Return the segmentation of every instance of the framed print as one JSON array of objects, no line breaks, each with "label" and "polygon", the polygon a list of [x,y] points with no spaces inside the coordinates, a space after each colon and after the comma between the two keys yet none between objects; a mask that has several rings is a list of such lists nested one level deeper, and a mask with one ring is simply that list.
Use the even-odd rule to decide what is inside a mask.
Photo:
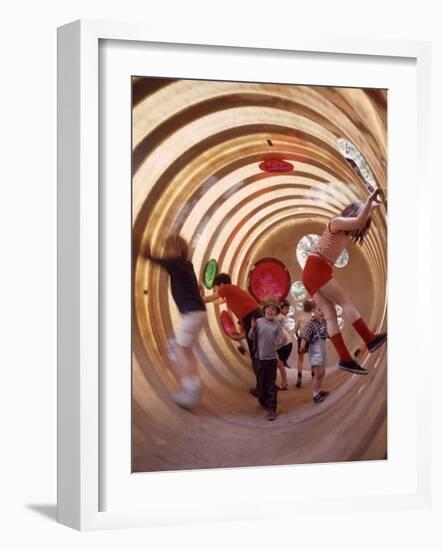
[{"label": "framed print", "polygon": [[[412,320],[426,315],[431,284],[429,214],[431,187],[427,177],[429,44],[423,43],[331,39],[312,41],[300,37],[262,48],[261,43],[201,44],[184,36],[160,37],[136,25],[82,21],[59,28],[58,257],[59,283],[58,521],[81,530],[263,517],[271,503],[271,517],[332,507],[345,513],[351,510],[427,506],[430,496],[428,405],[422,391],[428,381],[428,370],[415,379],[413,361],[402,342]],[[423,335],[422,364],[426,363],[429,335]],[[417,170],[420,201],[415,200]]]}]

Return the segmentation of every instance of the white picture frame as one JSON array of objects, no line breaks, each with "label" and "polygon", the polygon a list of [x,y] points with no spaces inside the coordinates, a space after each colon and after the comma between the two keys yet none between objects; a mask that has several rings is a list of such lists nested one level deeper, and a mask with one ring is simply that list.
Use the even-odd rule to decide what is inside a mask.
[{"label": "white picture frame", "polygon": [[[298,33],[295,37],[281,37],[279,43],[224,41],[205,46],[204,38],[186,36],[185,28],[180,35],[160,36],[141,25],[98,21],[76,21],[60,28],[58,32],[58,522],[82,530],[145,526],[174,523],[261,517],[260,502],[242,514],[233,510],[231,514],[217,513],[204,503],[187,511],[178,509],[168,516],[162,508],[155,513],[151,508],[102,511],[100,501],[100,363],[100,236],[99,213],[101,207],[99,181],[99,45],[102,40],[169,44],[205,47],[228,47],[233,51],[247,48],[305,52],[321,54],[405,58],[415,60],[417,72],[418,149],[417,153],[421,192],[425,203],[431,204],[431,186],[428,169],[428,152],[431,105],[429,94],[431,48],[428,42],[373,40],[341,37],[307,38]],[[323,500],[319,497],[301,502],[304,512],[333,506],[335,511],[346,513],[355,506],[364,511],[428,506],[431,500],[430,404],[423,391],[429,379],[429,371],[423,371],[417,383],[417,489],[410,494],[396,493],[368,496],[357,499],[350,497]],[[420,252],[422,282],[428,293],[431,286],[430,241]],[[431,218],[421,209],[418,215],[419,232],[424,235]]]}]

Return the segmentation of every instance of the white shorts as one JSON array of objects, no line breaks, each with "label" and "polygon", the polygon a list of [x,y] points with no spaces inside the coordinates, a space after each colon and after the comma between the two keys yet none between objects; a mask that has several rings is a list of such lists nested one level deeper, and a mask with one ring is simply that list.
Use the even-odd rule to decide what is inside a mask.
[{"label": "white shorts", "polygon": [[311,366],[318,366],[322,365],[325,366],[326,360],[326,344],[325,340],[321,339],[309,345],[309,351],[308,349],[309,358]]},{"label": "white shorts", "polygon": [[185,313],[181,315],[181,320],[176,335],[176,342],[180,347],[190,348],[194,345],[198,337],[200,331],[207,318],[207,313],[204,311],[190,311],[192,312]]}]

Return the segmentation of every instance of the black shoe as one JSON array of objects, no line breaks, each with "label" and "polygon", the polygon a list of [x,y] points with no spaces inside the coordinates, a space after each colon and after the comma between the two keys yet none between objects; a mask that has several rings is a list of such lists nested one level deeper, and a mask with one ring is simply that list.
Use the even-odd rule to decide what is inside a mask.
[{"label": "black shoe", "polygon": [[318,393],[314,398],[313,396],[313,402],[316,403],[320,403],[324,401],[325,399],[326,398],[322,395]]},{"label": "black shoe", "polygon": [[245,348],[241,345],[239,346],[237,347],[239,348],[237,348],[239,352],[243,355],[247,354],[246,353],[246,352]]},{"label": "black shoe", "polygon": [[291,366],[286,363],[288,362],[284,362],[283,364],[287,369],[291,369],[292,367]]},{"label": "black shoe", "polygon": [[363,367],[362,367],[357,363],[354,361],[347,361],[341,360],[339,363],[339,368],[348,372],[354,373],[355,374],[366,375],[368,374],[368,370]]},{"label": "black shoe", "polygon": [[255,397],[258,397],[258,390],[255,388],[251,388],[249,391],[250,394]]},{"label": "black shoe", "polygon": [[329,391],[325,390],[320,390],[319,393],[319,395],[323,396],[324,398],[328,396],[330,393]]},{"label": "black shoe", "polygon": [[377,334],[373,340],[367,344],[367,347],[370,353],[374,352],[377,349],[387,340],[387,333],[386,332]]},{"label": "black shoe", "polygon": [[267,418],[269,421],[273,421],[276,420],[277,416],[277,414],[276,409],[271,409],[269,410],[268,411]]}]

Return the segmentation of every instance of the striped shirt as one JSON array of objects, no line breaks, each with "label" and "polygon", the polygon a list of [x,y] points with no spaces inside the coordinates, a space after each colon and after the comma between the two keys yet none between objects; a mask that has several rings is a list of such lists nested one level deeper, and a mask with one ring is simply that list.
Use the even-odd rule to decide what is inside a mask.
[{"label": "striped shirt", "polygon": [[335,233],[331,232],[330,223],[329,221],[317,243],[312,249],[311,253],[323,256],[326,259],[334,265],[348,242],[348,235],[343,231],[339,231]]}]

